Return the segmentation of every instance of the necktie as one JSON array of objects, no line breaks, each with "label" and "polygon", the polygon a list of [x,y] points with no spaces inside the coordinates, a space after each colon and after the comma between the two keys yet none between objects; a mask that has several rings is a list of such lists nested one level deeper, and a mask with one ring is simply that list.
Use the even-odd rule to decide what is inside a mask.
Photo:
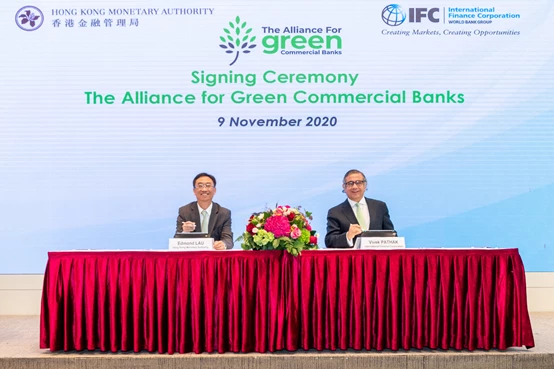
[{"label": "necktie", "polygon": [[200,213],[202,214],[201,229],[201,230],[203,233],[207,233],[208,231],[208,225],[209,221],[208,212],[205,210],[204,210]]},{"label": "necktie", "polygon": [[362,230],[365,230],[366,228],[365,222],[363,214],[362,206],[359,202],[355,204],[356,208],[356,214],[355,214],[359,224],[361,226]]}]

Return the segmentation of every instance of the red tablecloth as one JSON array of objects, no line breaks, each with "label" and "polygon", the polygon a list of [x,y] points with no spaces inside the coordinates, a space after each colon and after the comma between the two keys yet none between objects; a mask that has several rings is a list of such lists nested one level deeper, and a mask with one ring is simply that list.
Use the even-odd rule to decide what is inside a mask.
[{"label": "red tablecloth", "polygon": [[412,348],[505,349],[511,346],[535,346],[527,308],[524,268],[517,249],[486,250],[407,249],[403,250],[306,251],[296,258],[278,251],[175,252],[163,251],[50,252],[46,270],[43,290],[39,347],[54,350],[79,350],[180,352],[260,352],[305,349],[408,349]]}]

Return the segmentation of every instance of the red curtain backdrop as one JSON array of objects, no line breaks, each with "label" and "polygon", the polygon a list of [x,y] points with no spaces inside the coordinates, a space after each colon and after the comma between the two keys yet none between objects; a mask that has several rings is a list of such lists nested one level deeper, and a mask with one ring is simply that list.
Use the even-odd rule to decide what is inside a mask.
[{"label": "red curtain backdrop", "polygon": [[328,250],[306,251],[296,258],[279,251],[257,251],[194,252],[146,251],[50,252],[43,287],[40,335],[40,347],[55,350],[149,351],[162,353],[213,352],[259,352],[306,349],[422,349],[505,349],[511,346],[535,346],[527,308],[524,268],[517,249],[434,249],[428,250],[405,249],[401,250]]}]

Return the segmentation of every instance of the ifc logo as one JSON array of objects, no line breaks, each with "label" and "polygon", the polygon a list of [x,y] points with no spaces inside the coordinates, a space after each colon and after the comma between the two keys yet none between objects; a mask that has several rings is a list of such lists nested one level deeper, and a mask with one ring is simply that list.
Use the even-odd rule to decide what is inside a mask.
[{"label": "ifc logo", "polygon": [[392,26],[396,26],[401,25],[405,21],[406,17],[406,13],[402,9],[400,5],[396,4],[390,4],[383,9],[382,14],[382,19],[387,25]]}]

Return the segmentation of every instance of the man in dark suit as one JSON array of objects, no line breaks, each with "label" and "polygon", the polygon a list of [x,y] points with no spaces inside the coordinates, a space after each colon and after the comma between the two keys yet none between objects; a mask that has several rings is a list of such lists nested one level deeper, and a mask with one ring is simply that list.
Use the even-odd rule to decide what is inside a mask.
[{"label": "man in dark suit", "polygon": [[385,203],[381,201],[368,198],[363,196],[366,190],[367,182],[365,175],[358,170],[350,170],[345,175],[343,181],[343,191],[348,197],[346,201],[330,209],[327,216],[327,233],[325,239],[326,247],[330,248],[353,247],[357,236],[366,230],[393,230],[394,228],[389,215],[388,209]]},{"label": "man in dark suit", "polygon": [[193,192],[198,200],[188,204],[180,208],[177,219],[176,232],[202,232],[209,233],[214,240],[214,248],[220,250],[231,249],[233,246],[233,236],[231,228],[231,211],[212,201],[216,191],[216,180],[214,176],[206,173],[199,173],[193,180]]}]

